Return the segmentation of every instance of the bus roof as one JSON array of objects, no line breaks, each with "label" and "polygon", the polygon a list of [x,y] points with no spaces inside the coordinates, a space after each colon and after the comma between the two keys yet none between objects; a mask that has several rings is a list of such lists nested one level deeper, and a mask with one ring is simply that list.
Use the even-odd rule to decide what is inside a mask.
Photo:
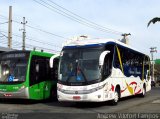
[{"label": "bus roof", "polygon": [[42,52],[33,50],[32,49],[31,54],[35,54],[36,55],[49,57],[53,56],[54,54],[46,52]]},{"label": "bus roof", "polygon": [[24,50],[26,51],[20,50],[13,50],[15,51],[10,51],[1,53],[1,55],[5,54],[16,53],[30,53],[43,56],[51,57],[53,55],[55,55],[50,53],[37,51],[31,50],[32,51],[28,50]]},{"label": "bus roof", "polygon": [[147,55],[143,53],[128,45],[119,41],[120,40],[110,39],[100,39],[96,38],[98,39],[91,39],[77,40],[71,41],[63,47],[67,47],[70,46],[68,47],[76,46],[80,46],[78,47],[83,46],[89,45],[104,44],[111,43],[119,45],[123,47],[128,48],[142,54]]},{"label": "bus roof", "polygon": [[5,52],[12,51],[16,49],[5,48],[7,47],[1,47],[0,45],[0,53]]}]

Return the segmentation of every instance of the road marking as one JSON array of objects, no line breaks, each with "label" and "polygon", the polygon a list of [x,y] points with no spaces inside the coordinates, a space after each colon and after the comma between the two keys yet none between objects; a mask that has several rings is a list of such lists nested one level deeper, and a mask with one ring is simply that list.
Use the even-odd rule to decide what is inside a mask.
[{"label": "road marking", "polygon": [[155,100],[151,103],[160,103],[160,100]]}]

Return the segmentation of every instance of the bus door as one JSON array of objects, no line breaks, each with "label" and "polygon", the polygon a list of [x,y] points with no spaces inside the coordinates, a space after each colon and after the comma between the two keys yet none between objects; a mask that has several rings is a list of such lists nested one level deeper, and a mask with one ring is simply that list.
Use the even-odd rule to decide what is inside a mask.
[{"label": "bus door", "polygon": [[30,98],[33,99],[42,99],[44,98],[44,94],[45,80],[45,71],[44,73],[45,67],[45,61],[41,59],[37,56],[33,56],[31,61],[30,74]]},{"label": "bus door", "polygon": [[44,99],[45,97],[45,92],[47,91],[48,93],[49,88],[48,90],[47,80],[46,82],[48,75],[46,73],[46,68],[47,70],[46,64],[46,60],[44,59],[41,59],[37,60],[36,68],[37,70],[36,74],[37,73],[36,77],[38,81],[37,88],[38,86],[37,90],[38,88],[39,92],[40,99]]}]

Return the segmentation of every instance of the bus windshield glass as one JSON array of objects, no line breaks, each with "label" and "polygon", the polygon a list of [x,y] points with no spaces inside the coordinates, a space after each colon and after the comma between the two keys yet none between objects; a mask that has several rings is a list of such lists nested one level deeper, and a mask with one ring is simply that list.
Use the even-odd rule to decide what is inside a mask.
[{"label": "bus windshield glass", "polygon": [[21,82],[25,81],[26,72],[27,68],[28,54],[24,53],[11,53],[13,54],[5,53],[7,54],[2,54],[0,58],[0,83],[5,83],[10,82],[8,83],[17,82]]},{"label": "bus windshield glass", "polygon": [[66,49],[62,50],[61,55],[59,73],[59,78],[58,78],[60,81],[73,83],[76,82],[76,83],[81,82],[88,82],[101,79],[100,78],[100,74],[99,61],[99,57],[102,51],[102,47],[101,49],[99,48],[81,48],[77,49]]}]

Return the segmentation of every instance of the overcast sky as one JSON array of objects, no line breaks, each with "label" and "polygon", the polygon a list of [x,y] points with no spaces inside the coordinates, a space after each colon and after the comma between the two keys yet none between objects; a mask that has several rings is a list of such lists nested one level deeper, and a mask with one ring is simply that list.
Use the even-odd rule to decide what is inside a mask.
[{"label": "overcast sky", "polygon": [[[157,52],[154,56],[156,58],[160,58],[160,23],[152,24],[147,28],[147,24],[149,20],[155,17],[160,17],[160,0],[50,0],[48,1],[48,5],[52,5],[52,8],[49,9],[39,4],[33,0],[0,0],[0,30],[3,34],[7,36],[7,31],[8,27],[7,24],[1,24],[7,21],[8,16],[8,12],[9,6],[12,6],[13,16],[13,20],[16,22],[13,22],[13,47],[21,49],[22,38],[19,36],[22,36],[22,31],[19,31],[22,27],[21,23],[24,16],[27,20],[26,33],[26,43],[30,45],[28,48],[30,48],[34,45],[41,47],[43,47],[57,51],[60,51],[62,43],[68,38],[75,36],[84,35],[88,35],[92,38],[106,38],[121,39],[122,37],[118,34],[107,32],[103,32],[87,26],[79,23],[74,21],[63,15],[59,14],[54,10],[61,9],[54,4],[49,1],[52,1],[62,7],[88,20],[112,30],[121,32],[126,33],[130,33],[133,35],[129,36],[130,41],[129,42],[131,46],[149,55],[150,55],[150,47],[157,47]],[[7,42],[5,37],[0,37],[0,46],[7,46]],[[29,27],[29,26],[49,32],[50,33],[45,33],[39,30],[34,29]],[[64,37],[63,38],[55,36],[53,34]],[[43,1],[47,2],[47,0]]]}]

